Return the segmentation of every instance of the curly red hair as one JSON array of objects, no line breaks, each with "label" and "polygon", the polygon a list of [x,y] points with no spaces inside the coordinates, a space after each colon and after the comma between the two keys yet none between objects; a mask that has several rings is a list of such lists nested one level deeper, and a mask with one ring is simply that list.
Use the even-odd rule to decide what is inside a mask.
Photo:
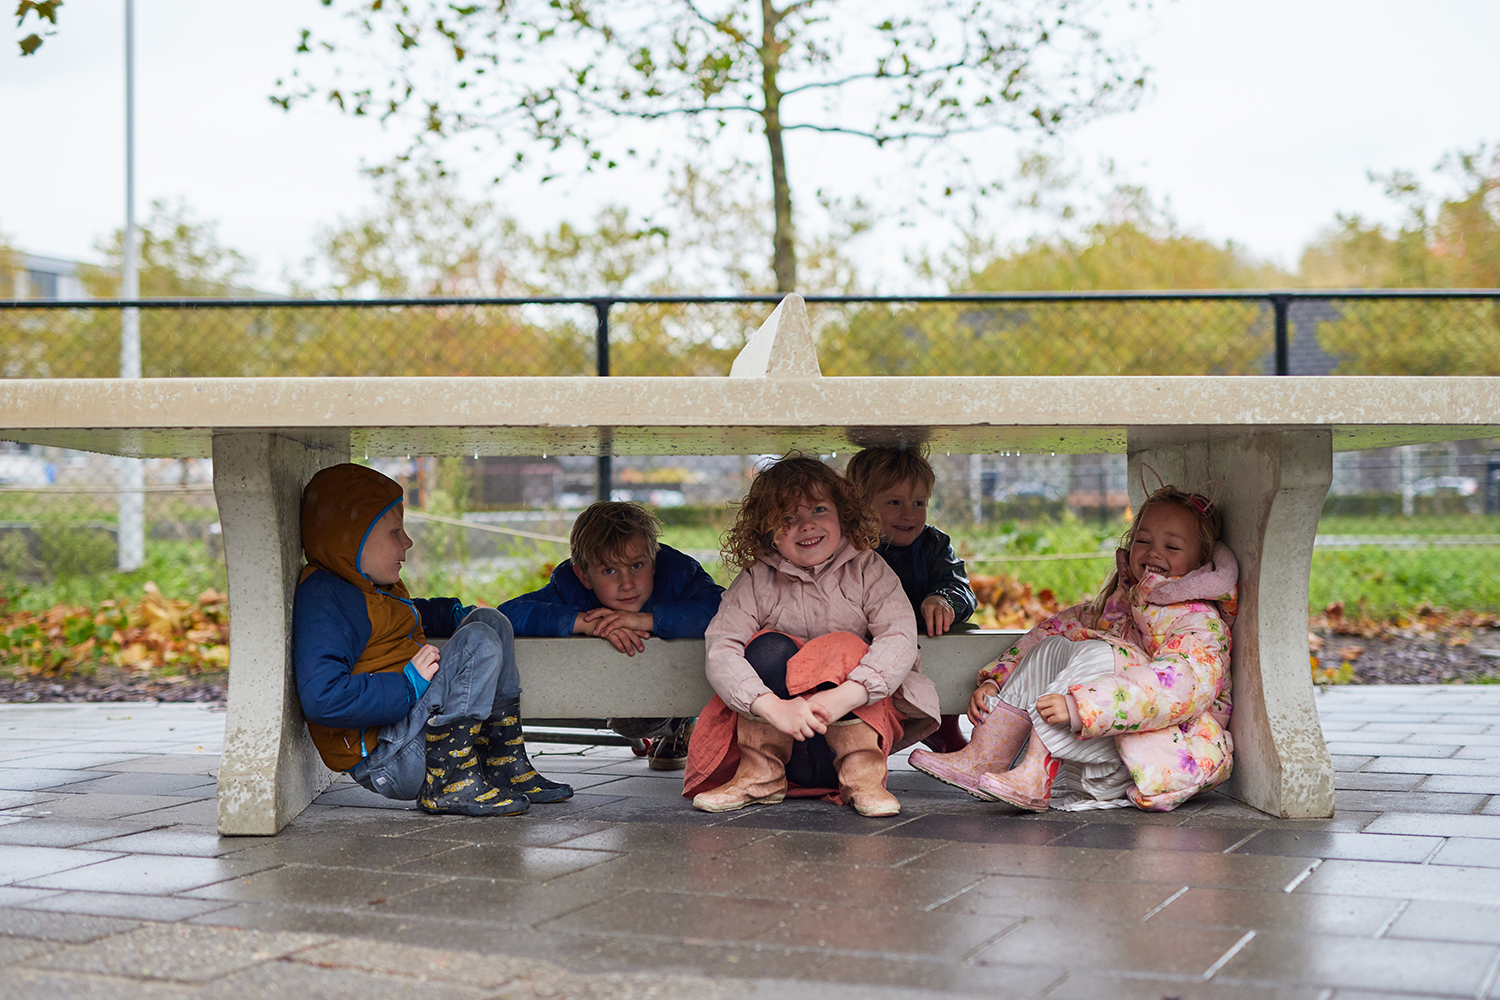
[{"label": "curly red hair", "polygon": [[744,570],[772,548],[772,540],[784,517],[793,512],[799,504],[822,500],[831,503],[837,511],[842,535],[861,551],[879,544],[880,519],[846,479],[816,458],[792,453],[764,469],[754,479],[744,499],[739,502],[736,520],[721,539],[721,554],[725,565]]}]

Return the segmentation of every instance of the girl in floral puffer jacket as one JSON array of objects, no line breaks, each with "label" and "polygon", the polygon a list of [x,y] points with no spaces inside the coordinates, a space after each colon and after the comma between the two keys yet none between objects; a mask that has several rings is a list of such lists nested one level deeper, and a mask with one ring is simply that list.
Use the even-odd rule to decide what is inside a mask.
[{"label": "girl in floral puffer jacket", "polygon": [[[1067,609],[1038,626],[981,671],[968,714],[977,727],[969,747],[952,755],[915,751],[909,759],[916,768],[982,798],[1004,801],[1028,810],[1109,808],[1130,805],[1163,812],[1228,778],[1231,766],[1229,657],[1238,568],[1232,552],[1218,540],[1222,519],[1209,498],[1165,485],[1147,496],[1116,554],[1117,568],[1092,603]],[[1054,797],[1053,783],[1062,770],[1062,785]],[[1023,745],[1025,756],[1011,767]]]}]

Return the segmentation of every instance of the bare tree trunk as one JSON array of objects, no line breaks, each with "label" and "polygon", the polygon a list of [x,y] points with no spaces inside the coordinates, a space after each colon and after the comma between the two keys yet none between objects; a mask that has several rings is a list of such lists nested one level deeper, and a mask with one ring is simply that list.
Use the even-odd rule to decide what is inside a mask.
[{"label": "bare tree trunk", "polygon": [[763,24],[762,39],[759,51],[763,70],[762,85],[764,100],[763,118],[770,154],[775,220],[773,240],[773,268],[778,293],[795,291],[797,266],[790,190],[787,175],[779,110],[781,95],[777,81],[782,48],[774,34],[784,13],[776,10],[772,0],[762,0]]}]

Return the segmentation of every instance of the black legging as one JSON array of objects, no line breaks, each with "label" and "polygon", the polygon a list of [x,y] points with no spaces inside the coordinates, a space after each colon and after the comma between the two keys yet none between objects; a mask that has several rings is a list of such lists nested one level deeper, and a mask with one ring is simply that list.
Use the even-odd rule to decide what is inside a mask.
[{"label": "black legging", "polygon": [[[752,640],[745,648],[745,658],[774,695],[785,700],[790,698],[786,682],[787,662],[798,650],[796,643],[783,633],[768,632]],[[800,786],[810,788],[838,788],[838,777],[833,765],[833,753],[823,735],[816,734],[810,738],[794,742],[791,757],[786,768],[788,780]],[[824,682],[818,689],[829,689],[837,685]]]}]

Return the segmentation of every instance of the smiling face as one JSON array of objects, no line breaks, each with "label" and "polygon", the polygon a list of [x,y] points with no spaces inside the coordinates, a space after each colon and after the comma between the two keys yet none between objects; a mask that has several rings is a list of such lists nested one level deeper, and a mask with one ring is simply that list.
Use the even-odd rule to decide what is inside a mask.
[{"label": "smiling face", "polygon": [[1204,564],[1196,517],[1189,510],[1175,503],[1156,503],[1145,510],[1136,529],[1129,554],[1129,566],[1137,582],[1148,572],[1155,572],[1167,577],[1179,577]]},{"label": "smiling face", "polygon": [[774,533],[772,543],[777,552],[791,564],[804,568],[815,567],[830,558],[838,547],[843,538],[837,508],[824,496],[815,496],[806,501],[799,502],[794,510],[783,515],[781,527]]},{"label": "smiling face", "polygon": [[398,503],[383,514],[376,522],[365,539],[358,555],[358,570],[378,586],[391,586],[399,582],[401,567],[405,554],[414,544],[404,530],[404,512],[402,504]]},{"label": "smiling face", "polygon": [[648,545],[640,538],[631,538],[621,551],[602,558],[585,570],[580,570],[575,562],[573,568],[581,583],[593,592],[602,605],[613,610],[633,612],[640,611],[652,594],[654,586],[654,560],[650,557]]},{"label": "smiling face", "polygon": [[903,548],[911,545],[926,525],[927,509],[930,491],[914,480],[903,480],[884,490],[873,495],[870,502],[880,519],[882,540],[894,546]]}]

